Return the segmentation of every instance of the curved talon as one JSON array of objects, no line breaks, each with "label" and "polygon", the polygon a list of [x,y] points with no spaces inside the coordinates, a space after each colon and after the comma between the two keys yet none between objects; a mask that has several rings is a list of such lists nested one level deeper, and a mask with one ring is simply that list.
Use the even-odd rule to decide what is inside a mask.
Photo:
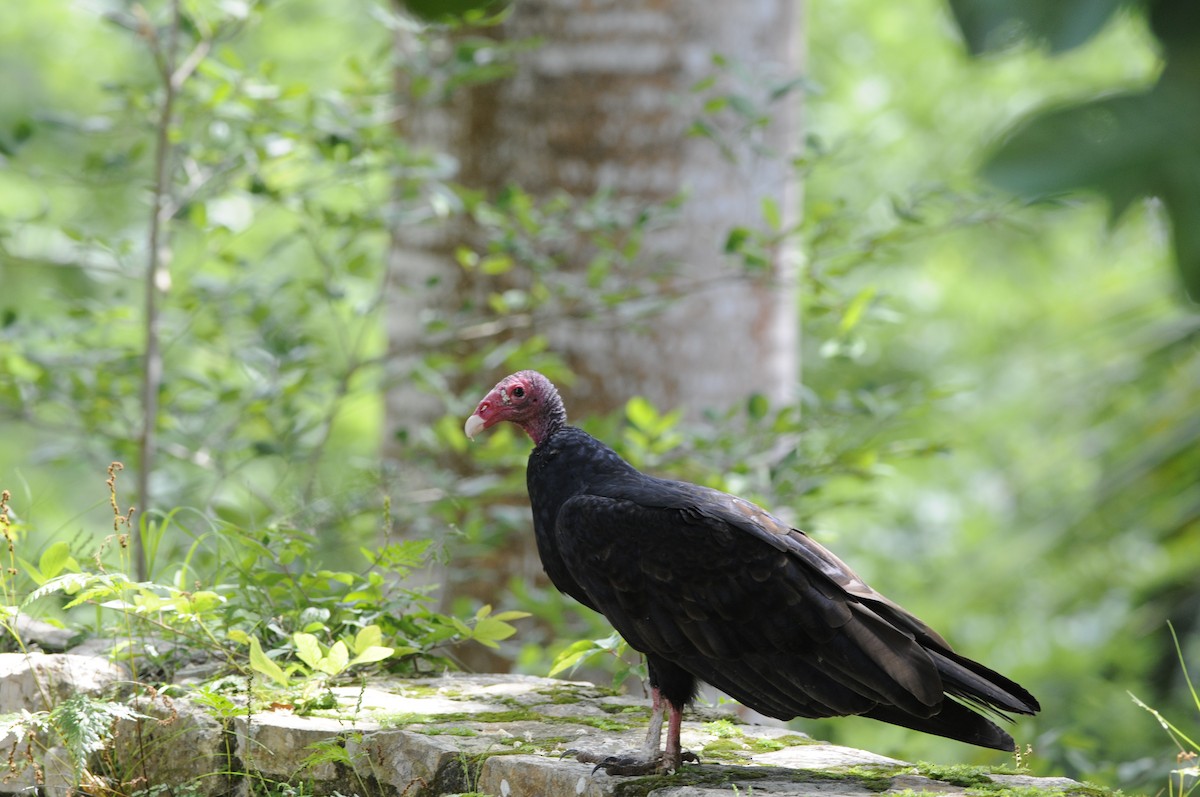
[{"label": "curved talon", "polygon": [[643,758],[636,755],[622,755],[618,756],[609,756],[598,762],[593,771],[593,775],[597,771],[603,769],[607,775],[624,775],[628,776],[653,774],[659,772],[662,767],[662,759],[660,755],[650,759]]},{"label": "curved talon", "polygon": [[[608,775],[622,775],[629,776],[654,774],[666,771],[675,771],[665,769],[663,756],[660,754],[652,758],[646,758],[634,753],[621,755],[605,755],[584,750],[570,749],[561,754],[560,759],[572,755],[582,763],[592,763],[596,765],[591,772],[592,776],[602,770]],[[683,750],[681,754],[680,763],[699,763],[700,760],[696,754],[689,750]]]}]

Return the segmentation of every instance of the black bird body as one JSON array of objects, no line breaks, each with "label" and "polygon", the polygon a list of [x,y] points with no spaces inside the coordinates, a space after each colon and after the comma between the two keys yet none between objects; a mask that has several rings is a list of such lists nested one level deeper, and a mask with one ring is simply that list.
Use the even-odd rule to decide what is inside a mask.
[{"label": "black bird body", "polygon": [[[1013,750],[1013,738],[974,708],[1003,717],[1005,712],[1032,714],[1040,708],[1035,698],[1012,680],[954,652],[944,639],[914,616],[875,591],[830,551],[751,503],[716,490],[642,474],[597,439],[567,424],[556,390],[540,373],[520,372],[501,382],[468,423],[468,432],[482,428],[497,413],[524,426],[536,443],[528,461],[527,481],[539,554],[548,576],[558,589],[604,615],[630,646],[646,655],[652,684],[672,710],[667,757],[678,767],[678,712],[693,698],[698,680],[705,681],[761,713],[781,719],[861,715],[986,747]],[[509,408],[534,395],[530,419]]]}]

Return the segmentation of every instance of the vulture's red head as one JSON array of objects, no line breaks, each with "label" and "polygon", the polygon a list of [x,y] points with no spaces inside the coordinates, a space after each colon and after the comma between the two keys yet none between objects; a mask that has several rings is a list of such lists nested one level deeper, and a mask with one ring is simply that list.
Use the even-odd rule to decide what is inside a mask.
[{"label": "vulture's red head", "polygon": [[466,436],[473,439],[475,435],[501,421],[511,422],[522,428],[536,444],[565,424],[565,412],[556,388],[546,377],[536,371],[526,370],[509,375],[500,381],[478,405],[474,413],[467,419],[464,429]]}]

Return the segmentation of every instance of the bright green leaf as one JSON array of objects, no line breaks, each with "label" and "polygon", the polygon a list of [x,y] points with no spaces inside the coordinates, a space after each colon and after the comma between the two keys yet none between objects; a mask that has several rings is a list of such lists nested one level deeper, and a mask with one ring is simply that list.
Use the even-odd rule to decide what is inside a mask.
[{"label": "bright green leaf", "polygon": [[657,410],[649,400],[641,396],[633,396],[626,404],[625,410],[626,416],[632,425],[640,429],[647,430],[653,429],[659,416]]},{"label": "bright green leaf", "polygon": [[393,648],[382,646],[369,646],[360,651],[349,663],[349,665],[354,665],[371,663],[383,660],[391,656],[394,652]]},{"label": "bright green leaf", "polygon": [[782,227],[782,217],[778,202],[772,197],[763,197],[761,201],[762,212],[765,222],[772,231],[777,232],[781,231]]},{"label": "bright green leaf", "polygon": [[348,665],[349,661],[349,654],[348,649],[345,643],[339,640],[332,645],[329,650],[327,655],[321,659],[316,668],[317,669],[330,675],[336,675],[344,671]]},{"label": "bright green leaf", "polygon": [[190,594],[191,612],[197,614],[201,614],[212,611],[224,603],[226,599],[222,596],[215,592],[207,590],[200,590]]},{"label": "bright green leaf", "polygon": [[476,624],[473,635],[473,640],[490,647],[498,647],[497,642],[501,640],[506,639],[516,633],[516,628],[509,624],[492,618],[486,618]]},{"label": "bright green leaf", "polygon": [[761,420],[766,417],[769,411],[769,401],[762,393],[753,393],[747,401],[747,411],[750,417],[754,420]]},{"label": "bright green leaf", "polygon": [[353,644],[353,651],[357,653],[361,653],[369,648],[381,645],[382,641],[382,633],[379,625],[371,624],[360,629],[355,636]]},{"label": "bright green leaf", "polygon": [[322,654],[319,641],[314,635],[297,631],[293,636],[293,642],[296,647],[297,657],[311,669],[317,670],[322,659]]},{"label": "bright green leaf", "polygon": [[17,556],[17,562],[20,566],[21,570],[25,572],[39,587],[44,584],[47,580],[33,563]]},{"label": "bright green leaf", "polygon": [[528,612],[512,610],[491,615],[492,619],[504,621],[527,618],[532,615]]},{"label": "bright green leaf", "polygon": [[580,640],[563,649],[555,658],[548,674],[549,678],[575,666],[585,657],[599,651],[593,640]]},{"label": "bright green leaf", "polygon": [[851,301],[845,311],[839,324],[839,331],[843,336],[853,330],[860,321],[865,311],[877,293],[877,287],[869,286],[859,292]]},{"label": "bright green leaf", "polygon": [[288,686],[290,679],[278,665],[265,654],[257,638],[251,637],[250,642],[250,665],[253,670],[266,676],[280,686]]},{"label": "bright green leaf", "polygon": [[43,578],[48,579],[56,576],[73,560],[70,554],[69,544],[64,541],[58,541],[49,546],[42,554],[39,561],[39,569]]}]

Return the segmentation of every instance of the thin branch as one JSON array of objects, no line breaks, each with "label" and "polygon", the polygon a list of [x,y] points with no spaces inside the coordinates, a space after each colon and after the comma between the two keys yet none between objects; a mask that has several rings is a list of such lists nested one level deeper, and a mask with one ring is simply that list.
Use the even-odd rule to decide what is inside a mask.
[{"label": "thin branch", "polygon": [[[156,437],[159,408],[158,399],[163,377],[163,366],[160,335],[159,283],[165,272],[166,225],[168,220],[170,181],[170,134],[178,88],[174,63],[180,25],[180,0],[171,0],[171,19],[165,48],[157,37],[150,39],[158,66],[164,93],[156,129],[154,176],[144,297],[144,355],[142,381],[142,428],[139,437],[139,466],[137,476],[137,505],[144,513],[150,509],[152,498],[150,481],[155,462]],[[146,581],[148,568],[140,526],[131,529],[132,539],[131,552],[138,581]]]},{"label": "thin branch", "polygon": [[199,65],[207,56],[213,45],[213,39],[205,38],[200,41],[179,67],[171,73],[170,81],[174,89],[178,91]]}]

